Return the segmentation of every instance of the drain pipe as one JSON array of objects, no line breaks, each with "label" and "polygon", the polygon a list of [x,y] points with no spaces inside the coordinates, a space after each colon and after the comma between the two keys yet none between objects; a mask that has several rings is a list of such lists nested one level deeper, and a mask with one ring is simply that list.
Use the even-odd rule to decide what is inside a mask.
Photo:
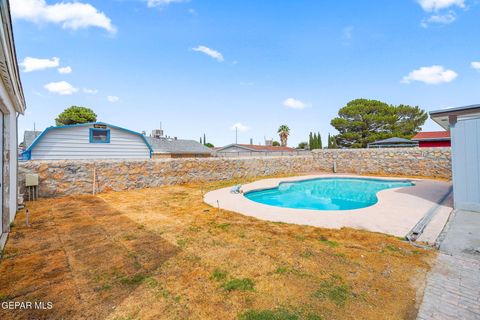
[{"label": "drain pipe", "polygon": [[405,237],[405,239],[409,241],[411,243],[417,240],[423,232],[426,227],[434,217],[438,210],[451,194],[453,189],[451,186],[448,191],[433,208],[430,209],[414,227]]},{"label": "drain pipe", "polygon": [[18,121],[20,114],[21,113],[17,112],[16,117],[16,144],[15,148],[16,164],[16,187],[15,194],[16,212],[18,211],[19,207],[19,184],[18,186],[19,178],[18,180],[19,174],[19,164],[18,147],[19,143],[18,132]]},{"label": "drain pipe", "polygon": [[332,170],[333,168],[333,173],[337,173],[337,164],[335,160],[333,163],[333,167]]},{"label": "drain pipe", "polygon": [[93,172],[93,176],[92,193],[94,195],[96,195],[96,167],[94,163]]}]

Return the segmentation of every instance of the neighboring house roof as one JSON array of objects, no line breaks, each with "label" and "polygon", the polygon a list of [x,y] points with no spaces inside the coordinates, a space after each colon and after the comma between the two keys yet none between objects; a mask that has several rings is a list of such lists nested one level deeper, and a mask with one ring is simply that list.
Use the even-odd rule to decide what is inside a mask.
[{"label": "neighboring house roof", "polygon": [[415,144],[416,142],[407,139],[395,137],[391,137],[393,138],[390,138],[369,143],[369,145],[386,144],[403,144],[401,143],[408,144]]},{"label": "neighboring house roof", "polygon": [[20,79],[18,63],[17,61],[13,35],[11,18],[8,1],[0,1],[0,16],[1,20],[0,27],[0,75],[4,84],[11,101],[16,112],[23,114],[26,108],[25,100],[22,85]]},{"label": "neighboring house roof", "polygon": [[244,149],[248,151],[257,152],[292,152],[297,150],[289,147],[273,146],[251,145],[249,144],[231,144],[226,146],[225,146],[216,150],[217,152],[221,152],[222,150],[227,149],[233,147]]},{"label": "neighboring house roof", "polygon": [[140,133],[124,128],[102,122],[91,122],[93,123],[76,124],[72,125],[58,126],[52,126],[47,128],[38,136],[34,140],[22,154],[22,155],[26,155],[26,159],[30,159],[31,151],[47,132],[54,130],[59,130],[73,127],[84,126],[89,126],[97,124],[125,131],[141,137],[147,146],[150,151],[150,155],[154,151],[144,135]]},{"label": "neighboring house roof", "polygon": [[415,135],[411,140],[416,141],[450,141],[450,132],[448,131],[435,131],[431,132],[420,132]]},{"label": "neighboring house roof", "polygon": [[23,140],[24,148],[28,148],[33,142],[37,137],[41,135],[42,131],[34,131],[26,130],[28,131],[24,131],[24,136]]},{"label": "neighboring house roof", "polygon": [[167,138],[162,138],[146,137],[153,149],[153,153],[178,154],[209,154],[213,151],[211,149],[205,146],[194,140],[173,139]]},{"label": "neighboring house roof", "polygon": [[442,127],[446,130],[448,130],[451,123],[455,123],[459,119],[464,119],[475,118],[480,117],[480,104],[471,105],[462,107],[449,108],[432,111],[429,113],[431,118]]}]

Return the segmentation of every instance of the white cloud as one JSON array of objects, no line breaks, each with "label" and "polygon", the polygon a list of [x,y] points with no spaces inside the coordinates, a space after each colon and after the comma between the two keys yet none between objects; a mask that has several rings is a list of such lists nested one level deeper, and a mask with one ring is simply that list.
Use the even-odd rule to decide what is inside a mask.
[{"label": "white cloud", "polygon": [[452,7],[452,6],[456,6],[461,8],[465,8],[465,0],[418,0],[418,2],[422,8],[424,10],[428,12],[436,11]]},{"label": "white cloud", "polygon": [[83,88],[83,92],[89,94],[97,94],[98,92],[98,90],[96,89]]},{"label": "white cloud", "polygon": [[107,96],[107,100],[112,103],[119,101],[121,99],[117,96]]},{"label": "white cloud", "polygon": [[61,95],[70,95],[78,91],[78,89],[74,87],[69,83],[65,81],[61,81],[59,82],[52,82],[45,85],[44,88],[50,92],[55,93]]},{"label": "white cloud", "polygon": [[172,3],[179,3],[186,2],[189,0],[147,0],[147,6],[150,7],[164,6],[168,5]]},{"label": "white cloud", "polygon": [[417,0],[417,1],[425,12],[433,13],[428,18],[424,18],[421,22],[421,27],[427,28],[431,24],[450,24],[454,22],[457,18],[456,12],[452,10],[455,7],[466,8],[465,1],[467,0]]},{"label": "white cloud", "polygon": [[65,66],[67,67],[61,67],[56,70],[61,74],[68,74],[72,72],[72,68],[69,66]]},{"label": "white cloud", "polygon": [[243,123],[237,122],[239,123],[235,123],[231,128],[231,130],[237,130],[241,132],[245,132],[249,130],[250,128],[248,126],[241,124]]},{"label": "white cloud", "polygon": [[343,38],[347,40],[348,40],[352,39],[353,35],[353,27],[349,26],[350,27],[345,27],[343,30]]},{"label": "white cloud", "polygon": [[287,98],[283,103],[284,106],[293,109],[304,109],[307,105],[301,101],[293,98]]},{"label": "white cloud", "polygon": [[425,28],[426,28],[431,24],[449,24],[453,23],[456,19],[456,13],[452,11],[447,12],[449,13],[441,14],[434,14],[427,18],[423,20],[422,19],[421,26]]},{"label": "white cloud", "polygon": [[197,47],[192,49],[192,50],[197,52],[201,52],[221,62],[224,61],[223,55],[219,52],[215,50],[202,45],[201,45]]},{"label": "white cloud", "polygon": [[37,91],[32,91],[34,95],[35,94],[37,96],[44,98],[45,96],[45,95]]},{"label": "white cloud", "polygon": [[60,58],[54,57],[50,59],[44,59],[38,58],[26,57],[20,64],[23,68],[24,73],[25,72],[29,72],[41,70],[58,67],[60,62]]},{"label": "white cloud", "polygon": [[480,61],[478,62],[473,62],[471,63],[471,67],[479,71],[480,71]]},{"label": "white cloud", "polygon": [[343,44],[347,46],[349,46],[351,43],[353,39],[353,33],[354,29],[352,26],[348,26],[343,28],[342,35]]},{"label": "white cloud", "polygon": [[455,71],[451,70],[447,70],[442,66],[438,65],[434,65],[429,67],[422,67],[409,73],[409,74],[402,79],[401,83],[409,83],[413,81],[417,81],[422,82],[426,84],[436,84],[447,83],[453,81],[459,75]]},{"label": "white cloud", "polygon": [[10,2],[12,15],[16,19],[21,19],[37,23],[51,23],[60,24],[65,29],[72,29],[74,30],[91,27],[96,27],[104,29],[111,33],[115,33],[117,29],[113,25],[110,18],[90,4],[78,2],[60,2],[53,4],[47,4],[45,0],[15,0]]}]

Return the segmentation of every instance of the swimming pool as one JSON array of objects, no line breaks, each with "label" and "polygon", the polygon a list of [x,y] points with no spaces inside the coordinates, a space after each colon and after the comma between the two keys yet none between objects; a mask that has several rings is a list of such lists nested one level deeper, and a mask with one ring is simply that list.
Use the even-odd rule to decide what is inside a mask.
[{"label": "swimming pool", "polygon": [[278,187],[274,188],[247,192],[244,196],[250,200],[267,205],[288,208],[322,210],[347,210],[363,208],[370,206],[377,203],[378,199],[376,195],[379,191],[392,188],[405,187],[409,187],[414,185],[411,181],[405,180],[386,180],[362,178],[339,178],[322,178],[293,182],[281,182]]}]

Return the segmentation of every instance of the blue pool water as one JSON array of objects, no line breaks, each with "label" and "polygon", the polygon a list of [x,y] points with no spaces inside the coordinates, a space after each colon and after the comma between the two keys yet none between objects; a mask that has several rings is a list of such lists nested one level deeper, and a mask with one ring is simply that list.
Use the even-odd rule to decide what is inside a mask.
[{"label": "blue pool water", "polygon": [[374,204],[378,201],[376,194],[381,190],[393,188],[414,186],[412,182],[405,180],[386,180],[355,178],[320,178],[318,179],[307,180],[296,182],[282,182],[277,188],[253,191],[245,193],[245,197],[253,201],[268,205],[289,208],[323,210],[346,210],[362,208],[370,206]]}]

